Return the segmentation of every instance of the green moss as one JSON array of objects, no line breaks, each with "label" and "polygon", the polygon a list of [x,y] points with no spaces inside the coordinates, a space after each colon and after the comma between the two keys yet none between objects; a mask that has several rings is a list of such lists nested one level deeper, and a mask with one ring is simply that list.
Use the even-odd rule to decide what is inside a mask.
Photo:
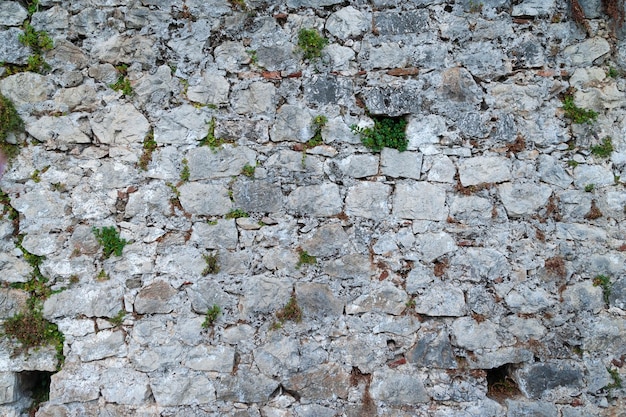
[{"label": "green moss", "polygon": [[245,218],[249,217],[249,214],[241,209],[233,209],[225,215],[225,219],[230,219]]},{"label": "green moss", "polygon": [[602,144],[594,146],[591,146],[590,150],[592,154],[598,157],[603,158],[609,158],[614,149],[612,142],[612,138],[607,136],[602,140]]},{"label": "green moss", "polygon": [[16,156],[19,151],[19,146],[6,142],[7,137],[11,133],[18,133],[24,131],[24,125],[23,121],[17,112],[12,102],[2,94],[0,94],[0,149],[9,160]]},{"label": "green moss", "polygon": [[188,182],[190,178],[190,172],[188,164],[188,161],[185,157],[182,161],[183,168],[180,174],[180,178],[182,182]]},{"label": "green moss", "polygon": [[587,184],[586,186],[585,184],[584,191],[587,192],[592,192],[594,190],[595,186],[594,184]]},{"label": "green moss", "polygon": [[36,31],[32,25],[27,21],[23,27],[24,33],[19,35],[18,39],[21,43],[30,48],[33,53],[28,59],[26,71],[43,72],[49,70],[50,66],[44,60],[43,56],[44,52],[53,49],[53,41],[45,31]]},{"label": "green moss", "polygon": [[328,40],[321,36],[317,30],[313,29],[301,29],[298,34],[298,42],[297,44],[300,50],[302,51],[304,59],[309,59],[309,60],[320,57],[323,49],[328,43]]},{"label": "green moss", "polygon": [[124,247],[128,242],[124,239],[120,238],[119,232],[115,228],[111,226],[112,227],[104,227],[100,229],[93,227],[92,230],[96,237],[98,241],[103,247],[103,254],[105,258],[109,258],[112,255],[121,256]]},{"label": "green moss", "polygon": [[242,169],[242,175],[243,175],[250,178],[254,178],[255,172],[255,166],[252,166],[248,164],[246,164]]},{"label": "green moss", "polygon": [[109,319],[109,321],[113,326],[117,327],[121,325],[126,315],[126,311],[124,310],[120,310],[117,315]]},{"label": "green moss", "polygon": [[215,274],[219,273],[220,269],[218,259],[219,261],[218,255],[216,254],[210,254],[206,255],[203,255],[203,259],[205,260],[206,265],[202,273],[203,277],[204,276],[211,274]]},{"label": "green moss", "polygon": [[116,91],[122,91],[122,93],[126,96],[130,96],[133,94],[133,90],[129,80],[124,75],[120,75],[115,83],[111,84],[110,85],[111,88]]},{"label": "green moss", "polygon": [[298,269],[303,265],[308,264],[312,264],[310,265],[316,264],[317,260],[315,256],[309,255],[306,250],[299,249],[299,259],[296,265],[296,269]]},{"label": "green moss", "polygon": [[611,292],[611,282],[609,277],[605,275],[597,275],[593,280],[593,285],[601,287],[603,291],[603,295],[604,301],[607,305],[609,303],[609,299]]},{"label": "green moss", "polygon": [[567,162],[568,166],[569,166],[573,168],[577,167],[579,164],[580,163],[574,160],[570,160]]},{"label": "green moss", "polygon": [[366,128],[361,128],[356,125],[350,126],[353,133],[359,134],[362,142],[365,146],[375,152],[379,152],[385,147],[394,148],[401,152],[406,150],[408,145],[405,130],[407,122],[404,118],[400,118],[381,116],[373,116],[374,126]]},{"label": "green moss", "polygon": [[622,388],[622,380],[618,370],[614,369],[607,368],[607,370],[612,378],[613,382],[603,388],[608,390],[612,389],[617,389]]},{"label": "green moss", "polygon": [[580,108],[575,105],[573,96],[568,94],[563,100],[563,109],[567,118],[571,119],[573,123],[580,124],[587,123],[591,123],[597,120],[598,113],[592,110]]},{"label": "green moss", "polygon": [[200,142],[200,146],[207,146],[214,151],[222,147],[225,143],[229,143],[229,141],[218,138],[215,135],[215,119],[213,116],[208,123],[208,132],[206,136]]}]

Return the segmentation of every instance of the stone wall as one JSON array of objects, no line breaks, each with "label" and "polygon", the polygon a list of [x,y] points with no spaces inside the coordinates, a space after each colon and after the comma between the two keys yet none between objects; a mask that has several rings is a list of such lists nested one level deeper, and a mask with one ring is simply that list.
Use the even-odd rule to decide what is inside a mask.
[{"label": "stone wall", "polygon": [[[21,349],[15,340],[3,336],[0,346],[0,415],[25,416],[35,386],[49,381],[49,400],[41,405],[36,416],[261,416],[268,417],[395,416],[623,416],[625,391],[617,382],[626,376],[625,169],[626,163],[626,48],[619,23],[604,14],[600,0],[578,1],[588,19],[576,24],[567,1],[316,0],[246,1],[207,0],[41,0],[31,16],[20,1],[0,2],[1,93],[13,101],[25,124],[25,132],[8,138],[25,144],[1,180],[4,210],[0,224],[1,318],[6,320],[26,308],[35,275],[53,291],[40,297],[42,315],[63,333],[63,363],[52,347]],[[408,149],[371,152],[350,126],[369,127],[377,115],[405,118]],[[40,73],[19,71],[33,52],[18,40],[28,22],[54,39],[54,48],[42,55],[51,68]],[[106,257],[92,229],[113,226],[127,242],[120,256]],[[304,59],[297,34],[314,27],[329,41],[319,58]],[[566,96],[579,108],[597,111],[597,119],[575,124],[563,107]],[[608,156],[597,150],[609,136],[614,149]]]}]

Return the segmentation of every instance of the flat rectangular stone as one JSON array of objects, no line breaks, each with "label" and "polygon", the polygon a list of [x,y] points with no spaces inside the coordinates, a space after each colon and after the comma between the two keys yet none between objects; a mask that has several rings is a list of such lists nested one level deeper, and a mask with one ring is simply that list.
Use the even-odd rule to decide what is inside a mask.
[{"label": "flat rectangular stone", "polygon": [[430,220],[441,221],[446,219],[448,214],[448,209],[445,204],[446,194],[444,188],[424,182],[412,181],[397,183],[394,195],[392,214],[400,218],[409,219]]}]

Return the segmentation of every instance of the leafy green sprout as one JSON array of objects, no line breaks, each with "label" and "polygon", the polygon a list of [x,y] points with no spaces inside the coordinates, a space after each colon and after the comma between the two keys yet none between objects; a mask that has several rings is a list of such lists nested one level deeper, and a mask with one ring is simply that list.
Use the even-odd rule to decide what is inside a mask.
[{"label": "leafy green sprout", "polygon": [[117,315],[109,319],[109,322],[115,327],[117,327],[121,325],[126,315],[126,311],[122,309],[122,310],[119,311]]},{"label": "leafy green sprout", "polygon": [[382,116],[373,116],[374,123],[373,127],[362,128],[354,124],[350,127],[353,133],[360,135],[361,141],[366,147],[375,152],[379,152],[385,147],[394,148],[401,152],[406,151],[408,144],[405,131],[407,121],[403,118],[397,118]]},{"label": "leafy green sprout", "polygon": [[110,226],[112,227],[104,227],[100,229],[93,227],[92,231],[96,237],[97,241],[103,246],[103,254],[105,258],[109,258],[112,255],[121,256],[124,247],[128,242],[127,240],[120,238],[119,232],[115,229],[117,228]]},{"label": "leafy green sprout", "polygon": [[49,70],[50,66],[45,61],[42,55],[47,51],[52,49],[54,45],[53,41],[45,31],[36,31],[34,27],[28,21],[23,25],[24,33],[19,35],[18,39],[21,43],[30,48],[33,53],[27,60],[27,70],[30,71],[41,72]]},{"label": "leafy green sprout", "polygon": [[572,159],[573,160],[569,160],[567,163],[568,166],[574,168],[578,166],[579,164],[580,163],[576,161]]},{"label": "leafy green sprout", "polygon": [[299,250],[299,257],[298,261],[296,265],[296,269],[301,269],[299,268],[303,265],[308,264],[312,265],[317,263],[317,260],[315,256],[310,255],[307,251],[300,249]]},{"label": "leafy green sprout", "polygon": [[592,192],[594,190],[595,186],[594,184],[587,184],[586,186],[585,184],[584,191],[587,192]]},{"label": "leafy green sprout", "polygon": [[297,46],[302,51],[304,59],[308,59],[309,60],[320,57],[323,49],[328,43],[327,39],[320,35],[318,31],[314,29],[301,29],[298,34],[298,41]]},{"label": "leafy green sprout", "polygon": [[576,106],[574,102],[574,97],[571,95],[567,95],[563,100],[563,107],[564,113],[567,118],[571,119],[573,123],[578,124],[588,123],[589,124],[597,120],[598,113],[590,109],[586,109]]},{"label": "leafy green sprout", "polygon": [[245,218],[250,217],[248,213],[241,209],[233,209],[225,215],[225,219],[230,219]]},{"label": "leafy green sprout", "polygon": [[190,170],[188,165],[188,161],[185,157],[182,161],[183,168],[180,174],[180,180],[184,182],[188,182],[190,178]]},{"label": "leafy green sprout", "polygon": [[256,167],[249,164],[246,164],[242,169],[242,175],[243,175],[250,178],[254,178],[255,173],[255,169]]},{"label": "leafy green sprout", "polygon": [[613,382],[608,385],[604,388],[608,390],[613,389],[617,389],[622,388],[622,380],[618,370],[614,369],[611,369],[607,368],[607,370],[612,378]]},{"label": "leafy green sprout", "polygon": [[132,87],[129,80],[124,75],[120,75],[115,83],[111,84],[110,85],[111,88],[116,91],[120,91],[125,95],[123,96],[128,96],[132,95],[133,91]]},{"label": "leafy green sprout", "polygon": [[614,150],[611,137],[608,136],[602,139],[602,144],[599,145],[591,146],[590,150],[592,154],[601,158],[608,158]]},{"label": "leafy green sprout", "polygon": [[202,327],[204,328],[208,328],[214,325],[214,324],[221,312],[221,311],[220,307],[216,304],[215,304],[210,308],[208,309],[205,318],[204,322],[202,323]]},{"label": "leafy green sprout", "polygon": [[615,68],[611,66],[610,65],[607,71],[607,76],[611,78],[615,78],[619,77],[620,74],[618,70]]},{"label": "leafy green sprout", "polygon": [[593,285],[597,287],[601,287],[603,291],[603,298],[605,303],[607,304],[609,303],[609,299],[611,292],[611,282],[609,277],[605,275],[597,275],[593,280]]},{"label": "leafy green sprout", "polygon": [[279,320],[281,324],[288,320],[298,323],[302,321],[302,311],[297,302],[295,295],[292,295],[287,304],[280,310],[276,314],[276,316]]},{"label": "leafy green sprout", "polygon": [[219,259],[217,254],[206,254],[208,255],[203,255],[203,259],[205,260],[206,265],[202,273],[203,276],[206,276],[210,274],[215,274],[219,273],[220,269],[218,259]]},{"label": "leafy green sprout", "polygon": [[9,160],[10,161],[16,156],[19,151],[19,146],[6,141],[10,133],[18,133],[24,130],[24,123],[11,101],[0,93],[0,149]]}]

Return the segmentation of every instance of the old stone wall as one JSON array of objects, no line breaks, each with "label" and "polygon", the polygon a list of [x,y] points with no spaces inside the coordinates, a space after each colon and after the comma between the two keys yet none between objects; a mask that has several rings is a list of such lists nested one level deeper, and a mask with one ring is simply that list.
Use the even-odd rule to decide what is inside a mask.
[{"label": "old stone wall", "polygon": [[[62,358],[51,345],[27,348],[6,334],[0,342],[0,415],[25,416],[39,385],[50,394],[35,416],[235,416],[239,417],[426,416],[624,416],[626,390],[619,383],[626,376],[625,175],[626,159],[626,51],[619,13],[606,14],[602,3],[619,8],[619,1],[579,0],[574,15],[567,0],[279,0],[40,0],[37,7],[20,1],[0,1],[0,92],[13,102],[26,128],[6,140],[24,145],[1,179],[3,214],[0,224],[0,319],[7,321],[30,308],[59,329]],[[406,121],[407,151],[367,149],[350,126],[371,127],[380,115]],[[47,65],[24,72],[37,52],[19,40],[29,25],[53,39],[53,49],[40,51]],[[317,58],[297,45],[302,29],[315,29],[328,41]],[[113,226],[128,243],[115,254],[115,235],[102,244],[94,232]]]}]

